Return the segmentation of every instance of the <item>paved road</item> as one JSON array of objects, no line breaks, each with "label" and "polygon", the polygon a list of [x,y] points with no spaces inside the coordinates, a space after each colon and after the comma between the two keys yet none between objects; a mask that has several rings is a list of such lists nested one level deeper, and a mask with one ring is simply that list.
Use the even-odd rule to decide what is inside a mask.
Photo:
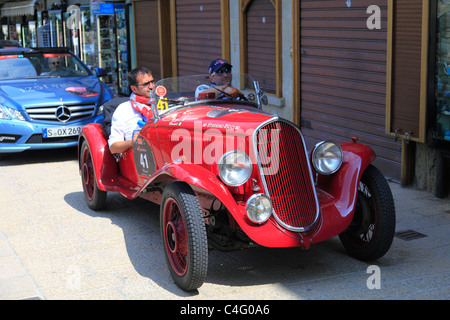
[{"label": "paved road", "polygon": [[241,299],[427,299],[450,299],[450,234],[450,201],[434,199],[431,193],[401,188],[398,184],[390,183],[397,206],[397,231],[412,229],[427,236],[407,241],[396,237],[393,246],[386,256],[378,260],[375,266],[348,257],[338,239],[334,238],[314,246],[308,252],[296,248],[280,249],[258,248],[227,253],[210,251],[208,276],[204,285],[196,292],[186,293],[173,284],[164,260],[159,230],[158,206],[139,199],[131,201],[114,194],[108,194],[107,208],[100,212],[91,211],[84,202],[78,170],[76,149],[64,149],[57,151],[41,151],[7,155],[0,164],[0,299],[182,299],[186,300]]}]

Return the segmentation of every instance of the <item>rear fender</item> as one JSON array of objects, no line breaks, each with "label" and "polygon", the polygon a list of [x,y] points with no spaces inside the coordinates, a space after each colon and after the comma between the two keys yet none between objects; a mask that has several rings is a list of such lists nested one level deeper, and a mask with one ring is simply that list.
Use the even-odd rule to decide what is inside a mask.
[{"label": "rear fender", "polygon": [[[102,125],[94,122],[83,127],[81,134],[80,132],[78,149],[79,159],[80,161],[82,142],[87,141],[90,147],[91,153],[93,160],[94,170],[98,186],[99,189],[103,191],[117,191],[118,188],[114,180],[118,173],[118,168],[117,163],[110,151],[107,141],[107,136],[103,129]],[[82,164],[79,162],[79,166]]]}]

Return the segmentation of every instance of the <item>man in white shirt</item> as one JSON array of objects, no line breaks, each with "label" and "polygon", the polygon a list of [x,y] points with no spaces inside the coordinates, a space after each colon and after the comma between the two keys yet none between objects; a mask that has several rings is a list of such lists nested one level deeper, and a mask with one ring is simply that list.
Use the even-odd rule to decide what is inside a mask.
[{"label": "man in white shirt", "polygon": [[129,72],[127,77],[132,93],[129,100],[120,104],[113,113],[111,124],[111,133],[109,137],[108,143],[111,153],[122,153],[128,150],[132,145],[138,134],[132,134],[139,127],[138,122],[139,120],[146,122],[152,115],[150,101],[150,95],[154,88],[154,80],[151,71],[144,67],[137,67]]},{"label": "man in white shirt", "polygon": [[244,96],[239,90],[231,86],[232,78],[232,65],[228,63],[228,61],[221,59],[216,59],[211,62],[208,70],[210,74],[209,79],[212,85],[206,85],[206,84],[198,86],[195,93],[195,98],[201,98],[201,96],[207,96],[209,99],[211,94],[214,96],[211,98],[216,98],[222,95],[226,98],[233,98],[235,99]]}]

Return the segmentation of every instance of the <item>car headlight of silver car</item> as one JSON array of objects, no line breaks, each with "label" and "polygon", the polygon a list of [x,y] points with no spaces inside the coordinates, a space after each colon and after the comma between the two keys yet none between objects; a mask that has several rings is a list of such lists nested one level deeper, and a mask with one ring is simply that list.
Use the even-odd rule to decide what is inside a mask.
[{"label": "car headlight of silver car", "polygon": [[104,106],[105,105],[100,105],[97,111],[97,115],[102,115],[103,114]]},{"label": "car headlight of silver car", "polygon": [[239,186],[247,182],[251,175],[252,171],[252,164],[249,157],[246,153],[237,150],[233,150],[226,153],[221,157],[218,163],[219,175],[224,183],[230,186]]},{"label": "car headlight of silver car", "polygon": [[337,143],[330,141],[322,141],[316,145],[312,153],[312,163],[316,171],[320,173],[325,175],[329,175],[335,173],[340,167],[342,163],[343,159],[343,152],[341,147]]},{"label": "car headlight of silver car", "polygon": [[246,209],[247,215],[250,220],[256,223],[261,224],[267,221],[270,217],[272,213],[272,204],[270,200],[266,195],[262,194],[254,194],[247,200]]},{"label": "car headlight of silver car", "polygon": [[10,120],[13,119],[24,121],[26,120],[20,111],[16,109],[8,107],[5,106],[0,104],[0,119]]}]

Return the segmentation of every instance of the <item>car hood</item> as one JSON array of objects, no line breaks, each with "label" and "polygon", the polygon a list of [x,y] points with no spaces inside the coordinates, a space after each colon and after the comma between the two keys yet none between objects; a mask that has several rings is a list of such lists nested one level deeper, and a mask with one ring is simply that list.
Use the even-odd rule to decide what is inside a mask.
[{"label": "car hood", "polygon": [[210,129],[216,129],[223,132],[238,131],[245,132],[256,129],[260,124],[277,116],[252,107],[247,107],[240,105],[222,105],[218,106],[212,105],[202,105],[204,106],[193,107],[176,111],[166,116],[161,118],[160,126],[166,126],[183,128],[188,129],[198,129],[200,125],[203,131]]},{"label": "car hood", "polygon": [[0,81],[0,103],[4,103],[17,108],[41,105],[53,105],[63,102],[66,104],[89,103],[96,103],[102,100],[105,93],[104,85],[94,76],[88,77],[54,78],[17,80]]}]

